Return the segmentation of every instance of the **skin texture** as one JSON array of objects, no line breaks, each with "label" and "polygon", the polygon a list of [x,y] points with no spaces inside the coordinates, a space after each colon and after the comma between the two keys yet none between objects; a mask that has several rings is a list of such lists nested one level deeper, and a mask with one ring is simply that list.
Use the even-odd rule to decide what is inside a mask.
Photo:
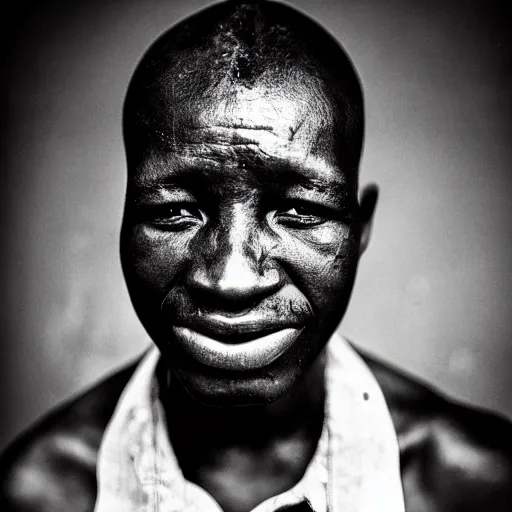
[{"label": "skin texture", "polygon": [[[187,390],[197,399],[209,405],[264,404],[284,396],[317,357],[347,307],[361,250],[361,234],[369,229],[375,197],[375,189],[363,191],[365,209],[359,207],[357,195],[357,171],[362,135],[362,94],[352,66],[337,44],[311,21],[280,5],[237,6],[230,3],[217,6],[183,23],[155,43],[136,70],[126,99],[124,127],[129,177],[121,244],[122,263],[133,304],[142,322]],[[299,331],[291,346],[269,365],[263,356],[218,370],[224,355],[192,354],[182,332],[184,327],[236,345],[242,337],[289,327]],[[321,60],[324,51],[337,52],[339,64],[333,74]],[[314,44],[304,42],[303,31],[320,32]],[[226,334],[226,327],[210,326],[216,318],[220,324],[237,324]],[[256,366],[256,371],[245,371],[247,366]]]},{"label": "skin texture", "polygon": [[[272,3],[241,5],[227,1],[181,23],[154,43],[135,71],[125,102],[124,129],[128,167],[126,205],[121,238],[121,256],[125,277],[136,312],[164,357],[158,370],[162,403],[168,415],[169,436],[185,477],[207,490],[226,512],[246,512],[265,499],[290,488],[301,478],[316,448],[324,417],[324,346],[345,313],[360,257],[367,246],[377,194],[375,185],[358,190],[357,172],[363,136],[363,101],[359,81],[347,56],[334,40],[315,23],[290,8]],[[511,510],[511,427],[505,420],[452,403],[387,366],[364,355],[383,390],[398,434],[407,511]],[[134,368],[127,368],[53,414],[11,446],[2,459],[3,510],[93,510],[96,489],[95,472],[99,444],[120,393]],[[271,335],[270,349],[260,340]]]}]

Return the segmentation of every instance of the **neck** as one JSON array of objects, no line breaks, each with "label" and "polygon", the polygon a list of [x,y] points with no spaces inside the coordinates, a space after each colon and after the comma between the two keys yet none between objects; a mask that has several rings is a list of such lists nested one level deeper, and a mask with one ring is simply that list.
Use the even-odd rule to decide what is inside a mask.
[{"label": "neck", "polygon": [[[170,439],[180,466],[186,478],[197,483],[208,490],[208,478],[212,473],[217,486],[220,475],[228,474],[233,470],[231,482],[236,477],[244,478],[242,466],[246,473],[245,477],[255,481],[260,480],[274,494],[291,487],[301,478],[314,454],[323,427],[325,399],[325,354],[322,352],[308,372],[285,397],[271,404],[251,407],[216,408],[202,405],[196,401],[174,380],[167,392],[163,392],[161,397],[167,416]],[[167,382],[160,377],[160,382]]]}]

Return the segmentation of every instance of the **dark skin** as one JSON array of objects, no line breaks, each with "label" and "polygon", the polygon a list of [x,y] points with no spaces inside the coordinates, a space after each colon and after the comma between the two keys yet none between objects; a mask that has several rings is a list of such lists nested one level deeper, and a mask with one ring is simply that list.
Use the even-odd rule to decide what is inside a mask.
[{"label": "dark skin", "polygon": [[[123,269],[135,309],[163,356],[157,374],[169,427],[169,437],[185,477],[207,490],[226,512],[247,512],[269,497],[291,488],[303,475],[315,451],[323,424],[325,345],[345,313],[359,260],[368,243],[377,193],[375,185],[358,190],[357,170],[362,140],[362,98],[357,78],[343,51],[310,20],[283,6],[237,7],[230,3],[216,6],[175,28],[154,46],[136,71],[126,102],[125,131],[129,174],[121,243]],[[384,392],[398,436],[406,509],[412,512],[472,510],[511,510],[512,427],[504,420],[454,404],[385,365],[364,356]],[[8,450],[2,459],[3,510],[93,510],[96,493],[96,461],[101,439],[119,396],[134,368],[127,368],[47,418]],[[328,67],[323,56],[335,53],[336,66]]]}]

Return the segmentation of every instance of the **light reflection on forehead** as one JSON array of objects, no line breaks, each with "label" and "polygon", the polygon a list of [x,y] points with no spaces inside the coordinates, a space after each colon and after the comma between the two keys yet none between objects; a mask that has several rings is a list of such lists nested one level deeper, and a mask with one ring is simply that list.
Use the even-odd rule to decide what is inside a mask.
[{"label": "light reflection on forehead", "polygon": [[[160,107],[149,130],[159,142],[173,151],[187,144],[210,144],[230,146],[248,144],[253,144],[270,157],[282,157],[288,154],[292,160],[304,160],[308,153],[334,152],[334,110],[320,86],[310,77],[306,76],[301,80],[289,80],[283,84],[273,85],[264,81],[251,87],[222,82],[209,89],[206,94],[186,98],[169,95],[168,88],[158,103]],[[322,155],[331,161],[334,155]]]}]

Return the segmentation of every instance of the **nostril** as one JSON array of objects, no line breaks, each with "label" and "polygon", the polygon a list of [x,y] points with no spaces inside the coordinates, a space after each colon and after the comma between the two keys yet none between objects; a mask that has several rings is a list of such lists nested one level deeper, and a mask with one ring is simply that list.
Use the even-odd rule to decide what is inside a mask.
[{"label": "nostril", "polygon": [[230,310],[242,310],[252,307],[265,298],[275,293],[280,288],[280,276],[277,269],[270,269],[262,274],[254,271],[249,271],[242,272],[241,269],[231,268],[229,272],[217,273],[211,268],[204,267],[201,269],[195,268],[188,277],[186,284],[190,295],[196,302],[216,308]]}]

